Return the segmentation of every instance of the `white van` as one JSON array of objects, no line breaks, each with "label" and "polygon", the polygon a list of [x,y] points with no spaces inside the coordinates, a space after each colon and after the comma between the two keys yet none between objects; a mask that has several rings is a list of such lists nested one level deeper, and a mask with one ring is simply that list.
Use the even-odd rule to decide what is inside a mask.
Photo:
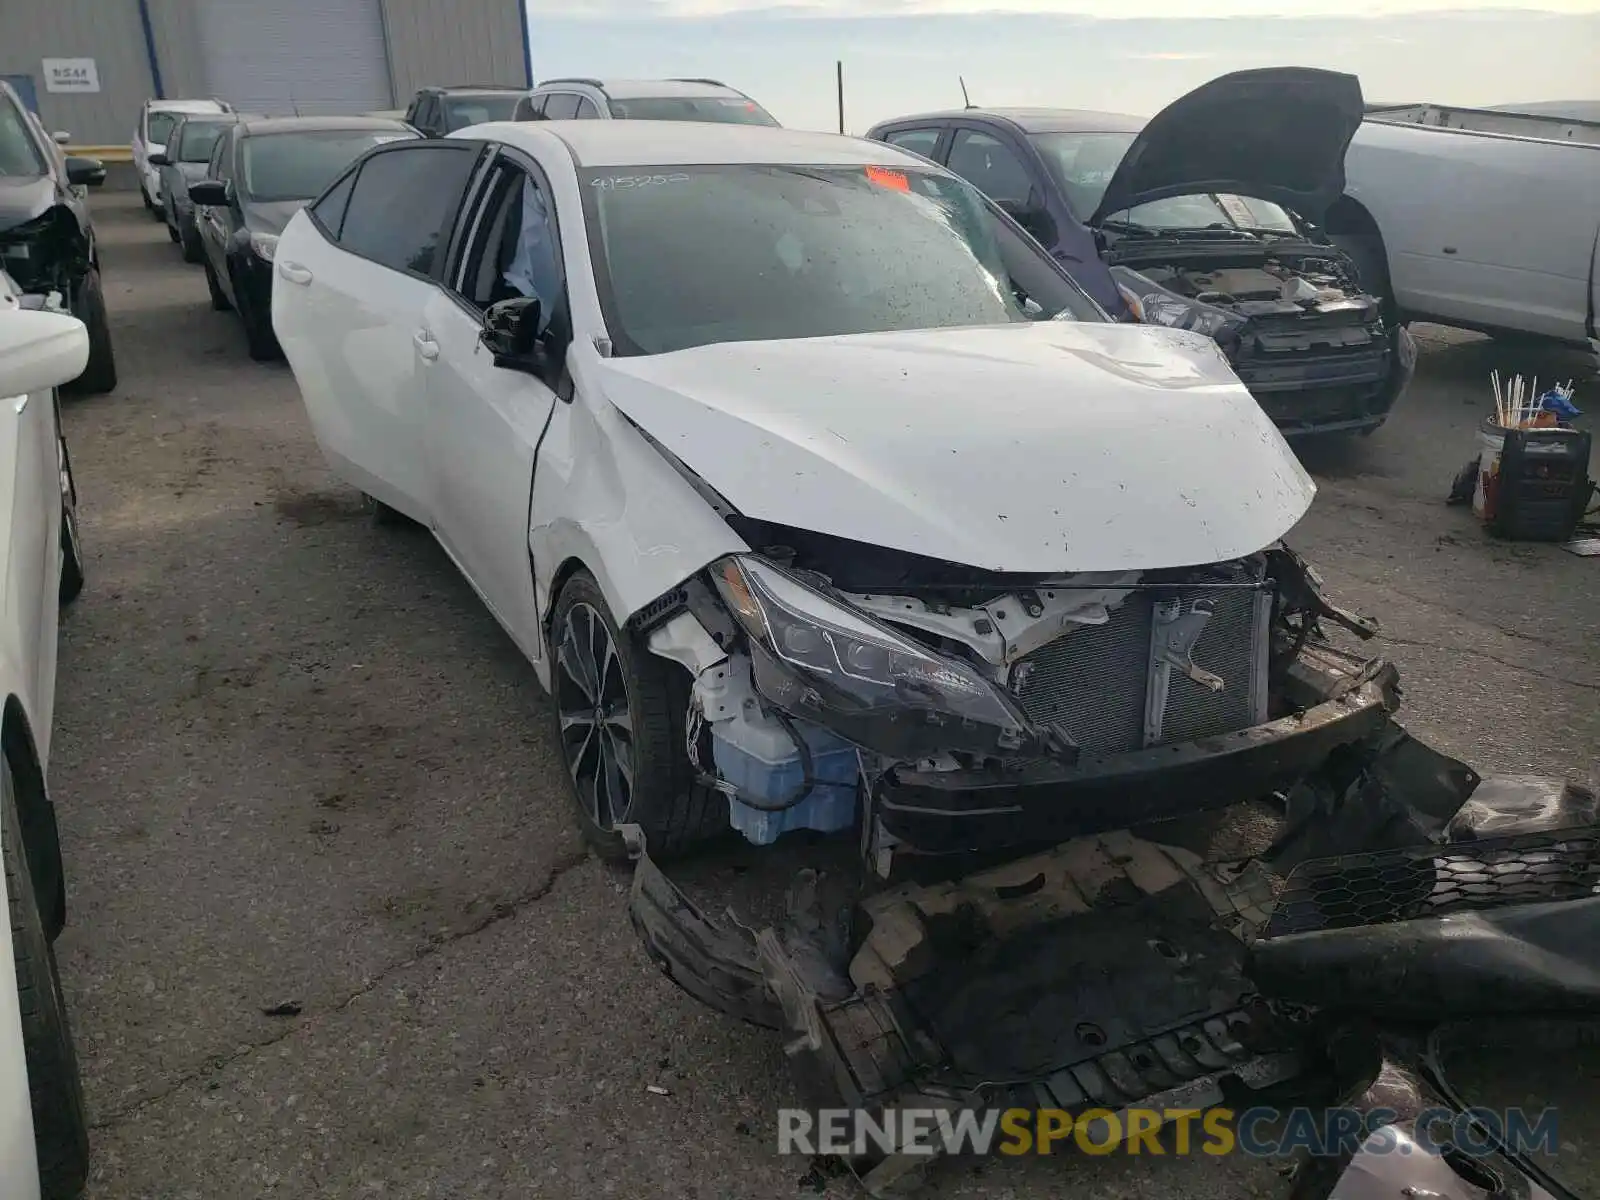
[{"label": "white van", "polygon": [[158,219],[163,219],[159,198],[159,170],[149,163],[150,155],[165,152],[166,139],[179,115],[189,113],[226,113],[234,110],[226,102],[214,98],[201,100],[150,100],[142,107],[132,140],[132,157],[138,175],[144,206]]}]

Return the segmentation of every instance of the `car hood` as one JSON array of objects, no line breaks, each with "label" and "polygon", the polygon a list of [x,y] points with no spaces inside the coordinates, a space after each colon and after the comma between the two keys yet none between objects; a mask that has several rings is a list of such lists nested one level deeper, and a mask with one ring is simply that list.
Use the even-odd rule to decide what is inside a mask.
[{"label": "car hood", "polygon": [[748,517],[990,570],[1041,573],[1165,568],[1225,560],[1258,550],[1282,536],[1308,508],[1316,488],[1211,340],[1186,332],[1132,324],[1045,322],[1037,324],[715,344],[661,355],[600,360],[605,395],[633,422]]},{"label": "car hood", "polygon": [[1118,165],[1089,224],[1138,205],[1173,196],[1213,192],[1238,194],[1272,201],[1316,220],[1344,193],[1344,153],[1364,117],[1364,102],[1359,80],[1353,75],[1311,68],[1286,67],[1242,71],[1224,75],[1183,96],[1150,119]]},{"label": "car hood", "polygon": [[245,214],[245,224],[254,232],[269,234],[280,234],[292,217],[307,205],[307,199],[286,201],[267,201],[250,203]]},{"label": "car hood", "polygon": [[40,215],[55,202],[55,185],[48,176],[0,176],[0,231],[19,225]]}]

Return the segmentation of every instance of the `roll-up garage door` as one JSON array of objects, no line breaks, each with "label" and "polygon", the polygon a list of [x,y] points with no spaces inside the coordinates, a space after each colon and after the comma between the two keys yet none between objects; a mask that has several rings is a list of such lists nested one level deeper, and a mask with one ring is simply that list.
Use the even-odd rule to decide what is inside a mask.
[{"label": "roll-up garage door", "polygon": [[232,103],[239,111],[279,115],[353,114],[393,108],[380,0],[197,0],[196,16],[209,93]]}]

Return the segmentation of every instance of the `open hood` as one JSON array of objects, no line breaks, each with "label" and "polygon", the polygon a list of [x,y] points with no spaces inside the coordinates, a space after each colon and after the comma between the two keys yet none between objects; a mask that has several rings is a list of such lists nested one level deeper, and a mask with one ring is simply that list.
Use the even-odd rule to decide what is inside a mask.
[{"label": "open hood", "polygon": [[1364,116],[1364,99],[1356,76],[1312,68],[1284,67],[1242,71],[1224,75],[1183,96],[1149,120],[1120,162],[1089,224],[1094,226],[1111,214],[1171,196],[1218,192],[1270,200],[1317,221],[1344,192],[1344,154]]},{"label": "open hood", "polygon": [[1257,551],[1282,536],[1309,507],[1315,486],[1213,343],[1197,334],[1132,324],[1046,322],[1031,324],[708,345],[667,354],[600,361],[604,393],[626,416],[748,517],[994,571],[1044,573],[1166,568],[1222,561]]}]

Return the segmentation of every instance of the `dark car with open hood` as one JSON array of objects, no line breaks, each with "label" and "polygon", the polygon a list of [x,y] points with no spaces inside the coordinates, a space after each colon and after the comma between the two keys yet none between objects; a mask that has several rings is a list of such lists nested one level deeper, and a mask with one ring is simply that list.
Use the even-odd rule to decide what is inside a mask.
[{"label": "dark car with open hood", "polygon": [[896,118],[876,125],[867,136],[923,154],[976,184],[1040,241],[1109,312],[1121,318],[1194,330],[1217,340],[1245,385],[1285,434],[1373,431],[1384,422],[1415,368],[1415,346],[1359,277],[1355,263],[1325,236],[1320,222],[1344,191],[1344,153],[1364,114],[1360,82],[1352,75],[1305,68],[1271,68],[1227,74],[1180,98],[1152,118],[1045,108],[957,110]]},{"label": "dark car with open hood", "polygon": [[343,117],[243,118],[230,126],[216,141],[204,177],[188,187],[213,309],[235,309],[243,324],[251,358],[270,361],[280,354],[271,319],[274,259],[278,238],[289,220],[365,152],[384,143],[423,136],[414,128],[396,118]]},{"label": "dark car with open hood", "polygon": [[83,392],[102,393],[115,389],[117,375],[100,274],[97,243],[84,189],[103,181],[106,169],[98,159],[63,154],[8,84],[0,80],[0,269],[11,277],[20,293],[58,294],[70,311],[87,325],[90,341],[88,361],[74,386]]}]

